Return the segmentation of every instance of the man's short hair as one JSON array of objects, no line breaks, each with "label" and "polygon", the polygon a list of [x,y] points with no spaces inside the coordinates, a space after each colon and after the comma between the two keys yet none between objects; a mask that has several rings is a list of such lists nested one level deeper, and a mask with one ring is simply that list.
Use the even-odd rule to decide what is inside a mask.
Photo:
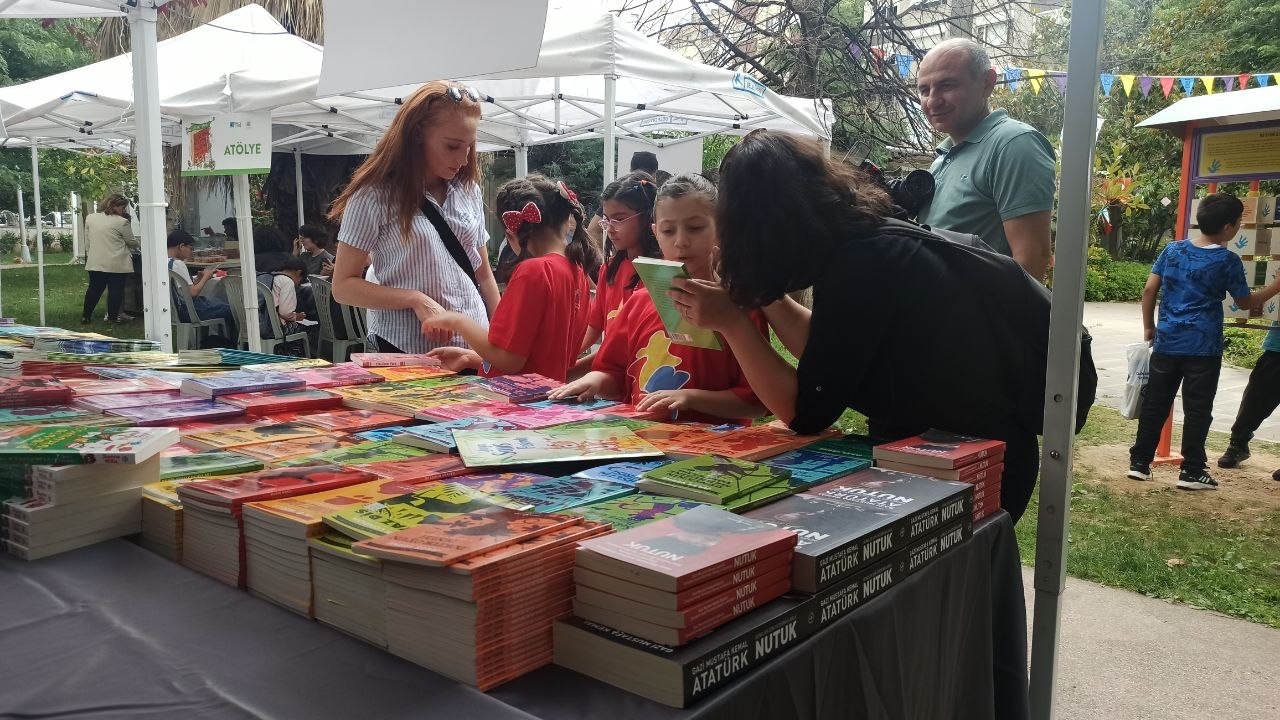
[{"label": "man's short hair", "polygon": [[980,44],[970,38],[953,38],[944,41],[933,47],[928,54],[940,53],[955,50],[961,51],[967,55],[967,66],[972,77],[980,80],[992,66],[990,57],[986,49]]},{"label": "man's short hair", "polygon": [[329,232],[324,226],[309,223],[301,225],[298,230],[298,234],[309,239],[318,247],[322,249],[327,248],[329,241]]},{"label": "man's short hair", "polygon": [[291,255],[281,259],[276,272],[295,271],[299,271],[305,279],[307,273],[307,266],[305,261],[301,257]]},{"label": "man's short hair", "polygon": [[1209,235],[1220,233],[1226,226],[1238,222],[1243,214],[1243,203],[1238,197],[1225,193],[1215,193],[1207,196],[1200,201],[1196,215],[1196,219],[1202,233]]},{"label": "man's short hair", "polygon": [[655,153],[647,151],[637,151],[632,156],[630,163],[630,171],[643,171],[652,175],[656,174],[659,169],[659,163]]},{"label": "man's short hair", "polygon": [[172,248],[184,245],[195,247],[195,239],[191,234],[181,228],[177,228],[170,232],[167,237],[167,248]]}]

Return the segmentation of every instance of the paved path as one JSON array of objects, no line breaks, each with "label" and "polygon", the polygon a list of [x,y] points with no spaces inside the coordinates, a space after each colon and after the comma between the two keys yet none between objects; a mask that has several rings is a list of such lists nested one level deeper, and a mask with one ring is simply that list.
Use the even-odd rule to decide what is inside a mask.
[{"label": "paved path", "polygon": [[[1057,716],[1060,720],[1093,720],[1104,718],[1131,720],[1212,720],[1280,718],[1280,684],[1275,681],[1280,665],[1280,630],[1069,577],[1064,598],[1058,677]],[[1023,568],[1029,620],[1032,604],[1031,569]]]},{"label": "paved path", "polygon": [[[1099,374],[1098,403],[1118,409],[1122,399],[1127,366],[1126,345],[1142,341],[1142,326],[1140,305],[1136,303],[1102,303],[1090,302],[1085,304],[1084,315],[1085,323],[1093,337],[1093,355]],[[1228,433],[1235,418],[1243,391],[1248,379],[1249,371],[1227,366],[1223,366],[1213,411],[1212,430]],[[1280,443],[1280,413],[1276,413],[1261,425],[1254,437]],[[1175,405],[1175,422],[1182,422],[1183,415],[1180,400]],[[1132,437],[1123,439],[1126,443],[1132,441]]]}]

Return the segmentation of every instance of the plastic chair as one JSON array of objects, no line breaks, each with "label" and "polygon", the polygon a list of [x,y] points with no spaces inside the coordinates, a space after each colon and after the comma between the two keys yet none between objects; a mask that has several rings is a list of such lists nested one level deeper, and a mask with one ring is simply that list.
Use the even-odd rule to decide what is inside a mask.
[{"label": "plastic chair", "polygon": [[323,276],[313,275],[309,278],[317,310],[319,327],[319,344],[318,351],[320,355],[324,355],[324,345],[328,343],[332,362],[337,363],[345,361],[353,348],[364,348],[363,340],[338,338],[335,321],[342,323],[348,334],[356,334],[357,338],[361,337],[349,307],[340,305],[342,312],[337,318],[332,312],[332,282]]},{"label": "plastic chair", "polygon": [[[261,337],[262,352],[275,355],[275,349],[282,344],[301,342],[306,357],[312,357],[307,333],[302,331],[286,335],[280,321],[279,315],[274,310],[273,293],[271,288],[262,281],[257,281],[259,306],[268,308],[268,311],[259,315],[266,315],[269,322],[270,337]],[[243,296],[243,276],[228,276],[222,281],[226,284],[228,300],[240,328],[238,342],[238,347],[248,349],[247,331],[245,321],[246,312]],[[260,328],[260,335],[262,330],[268,328]]]},{"label": "plastic chair", "polygon": [[[191,285],[185,277],[170,269],[171,293],[171,320],[176,349],[200,349],[201,341],[211,333],[219,334],[224,336],[228,334],[225,321],[221,318],[201,319],[198,314],[190,290]],[[183,316],[188,317],[187,321],[181,320]]]}]

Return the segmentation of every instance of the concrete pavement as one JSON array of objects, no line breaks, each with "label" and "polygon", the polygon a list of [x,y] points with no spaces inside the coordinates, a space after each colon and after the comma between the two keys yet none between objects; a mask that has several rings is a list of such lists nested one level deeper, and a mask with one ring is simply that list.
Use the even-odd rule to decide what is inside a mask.
[{"label": "concrete pavement", "polygon": [[[1084,321],[1093,338],[1093,355],[1099,376],[1098,403],[1118,409],[1122,400],[1127,366],[1126,345],[1141,342],[1143,337],[1140,305],[1136,303],[1111,303],[1085,302]],[[1234,420],[1250,371],[1223,365],[1213,411],[1212,430],[1228,433]],[[1255,438],[1280,443],[1280,412],[1265,421],[1255,434]],[[1183,416],[1180,398],[1175,404],[1175,422],[1182,422]],[[1130,436],[1124,442],[1133,441]]]},{"label": "concrete pavement", "polygon": [[[1063,609],[1058,680],[1057,717],[1063,720],[1095,720],[1101,718],[1132,720],[1212,720],[1280,717],[1280,630],[1068,577]],[[1033,594],[1031,569],[1023,569],[1029,619]]]}]

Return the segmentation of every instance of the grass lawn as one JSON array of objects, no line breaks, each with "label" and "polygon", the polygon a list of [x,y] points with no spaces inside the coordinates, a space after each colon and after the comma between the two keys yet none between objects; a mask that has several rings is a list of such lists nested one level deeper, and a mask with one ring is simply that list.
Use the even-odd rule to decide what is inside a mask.
[{"label": "grass lawn", "polygon": [[[141,338],[144,333],[141,319],[117,325],[103,322],[102,318],[106,313],[106,299],[105,292],[90,324],[81,326],[80,321],[84,295],[87,284],[87,275],[83,266],[66,265],[69,254],[62,255],[59,264],[52,264],[55,254],[46,255],[45,277],[46,293],[46,325],[74,330],[98,332],[120,338]],[[37,267],[10,268],[0,271],[0,294],[3,300],[3,316],[15,318],[19,323],[35,325],[39,324],[39,305]]]}]

